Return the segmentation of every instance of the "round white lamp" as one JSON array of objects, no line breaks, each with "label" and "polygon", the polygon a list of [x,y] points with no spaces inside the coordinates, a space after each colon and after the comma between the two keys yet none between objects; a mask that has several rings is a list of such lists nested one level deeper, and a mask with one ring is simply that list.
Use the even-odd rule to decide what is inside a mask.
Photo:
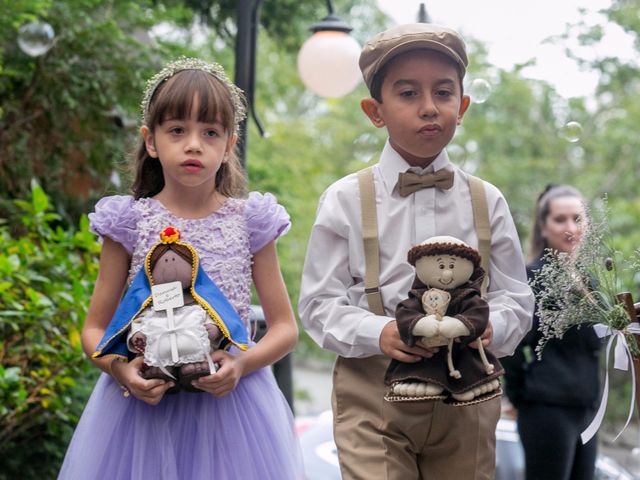
[{"label": "round white lamp", "polygon": [[307,88],[320,96],[330,98],[340,97],[349,93],[358,85],[362,78],[358,63],[361,48],[357,41],[348,34],[353,29],[335,16],[330,2],[328,2],[330,14],[321,21],[310,28],[313,34],[301,47],[298,57],[298,69],[300,77]]}]

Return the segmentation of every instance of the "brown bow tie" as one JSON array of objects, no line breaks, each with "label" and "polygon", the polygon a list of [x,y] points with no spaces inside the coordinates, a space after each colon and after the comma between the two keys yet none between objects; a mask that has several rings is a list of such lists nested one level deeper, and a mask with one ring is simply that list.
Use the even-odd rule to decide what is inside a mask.
[{"label": "brown bow tie", "polygon": [[408,171],[399,173],[398,182],[397,184],[399,193],[403,198],[423,188],[427,188],[436,187],[445,190],[449,189],[453,186],[454,172],[445,169],[441,169],[433,173],[428,173],[421,175]]}]

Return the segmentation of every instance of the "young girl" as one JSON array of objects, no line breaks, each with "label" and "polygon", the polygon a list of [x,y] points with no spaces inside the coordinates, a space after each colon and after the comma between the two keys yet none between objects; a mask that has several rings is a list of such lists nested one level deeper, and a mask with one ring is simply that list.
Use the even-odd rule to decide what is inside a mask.
[{"label": "young girl", "polygon": [[270,194],[250,193],[246,198],[242,196],[245,180],[234,151],[239,123],[246,116],[242,92],[232,84],[219,65],[183,58],[168,65],[148,83],[143,102],[142,137],[136,160],[136,174],[132,196],[114,196],[101,199],[90,219],[92,229],[103,238],[100,269],[82,335],[83,349],[92,357],[118,307],[123,291],[141,267],[148,251],[158,240],[158,233],[171,224],[179,229],[183,240],[193,246],[199,255],[201,266],[235,308],[248,331],[252,278],[269,328],[262,340],[243,351],[236,347],[212,352],[212,360],[220,367],[214,373],[192,381],[193,386],[205,393],[165,394],[175,383],[159,379],[145,379],[140,376],[141,356],[127,362],[113,356],[94,358],[94,363],[103,371],[74,434],[58,479],[288,479],[301,478],[301,458],[292,425],[292,415],[268,367],[292,350],[297,340],[297,328],[277,260],[275,240],[290,228],[289,216]]}]

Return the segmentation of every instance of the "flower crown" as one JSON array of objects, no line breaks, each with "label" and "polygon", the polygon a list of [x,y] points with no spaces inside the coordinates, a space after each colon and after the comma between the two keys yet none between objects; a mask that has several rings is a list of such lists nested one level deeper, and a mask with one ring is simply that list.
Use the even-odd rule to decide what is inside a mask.
[{"label": "flower crown", "polygon": [[148,125],[149,117],[149,110],[151,99],[160,85],[179,72],[186,70],[198,70],[206,72],[213,76],[226,86],[231,97],[235,113],[235,130],[237,131],[239,125],[246,117],[246,102],[243,91],[231,82],[221,65],[214,62],[209,63],[196,58],[181,57],[169,63],[158,73],[149,80],[146,87],[141,105],[143,123]]}]

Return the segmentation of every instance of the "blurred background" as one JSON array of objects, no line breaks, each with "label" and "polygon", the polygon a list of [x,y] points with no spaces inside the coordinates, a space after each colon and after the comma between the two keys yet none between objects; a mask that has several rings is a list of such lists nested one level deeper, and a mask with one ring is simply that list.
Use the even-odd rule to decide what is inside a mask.
[{"label": "blurred background", "polygon": [[[298,70],[298,55],[313,26],[332,13],[352,29],[347,35],[361,46],[372,34],[397,23],[421,20],[445,24],[459,30],[467,41],[471,63],[464,85],[473,103],[448,150],[453,162],[500,187],[508,201],[525,249],[534,199],[548,182],[574,184],[596,205],[607,196],[612,245],[623,256],[640,247],[640,135],[640,81],[638,59],[640,24],[640,0],[543,1],[361,0],[253,0],[135,0],[0,0],[0,274],[0,478],[54,478],[69,439],[98,373],[82,355],[79,337],[96,273],[99,245],[88,229],[86,215],[101,196],[128,192],[130,178],[126,165],[139,128],[139,104],[146,80],[168,60],[184,54],[220,62],[250,95],[254,112],[247,124],[245,160],[251,190],[272,191],[292,216],[293,228],[278,244],[282,267],[293,305],[297,303],[302,263],[319,196],[331,182],[374,161],[385,140],[384,132],[375,130],[360,111],[359,100],[368,94],[361,82],[345,93],[324,98],[305,86]],[[315,416],[330,407],[330,372],[333,356],[320,350],[301,330],[300,343],[289,360],[292,373],[291,400],[297,416]],[[627,416],[631,384],[628,372],[612,372],[610,399],[601,436],[602,445],[640,475],[640,447],[637,418],[617,442],[612,439]],[[638,300],[640,273],[629,270],[620,273],[620,290],[631,291]],[[238,42],[248,37],[256,40],[247,82],[246,55],[238,54]],[[238,21],[249,7],[250,34]]]}]

